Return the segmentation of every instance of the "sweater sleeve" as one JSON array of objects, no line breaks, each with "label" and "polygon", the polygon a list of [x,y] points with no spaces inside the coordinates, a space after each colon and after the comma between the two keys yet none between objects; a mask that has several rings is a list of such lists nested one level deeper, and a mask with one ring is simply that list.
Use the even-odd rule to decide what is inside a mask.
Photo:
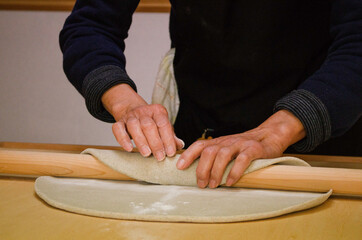
[{"label": "sweater sleeve", "polygon": [[125,45],[124,41],[127,37],[133,14],[138,5],[139,0],[109,0],[105,1],[93,0],[77,0],[71,14],[66,20],[59,37],[60,46],[63,53],[63,65],[64,71],[68,79],[74,86],[84,97],[88,111],[95,117],[103,121],[112,122],[114,121],[113,117],[105,110],[101,102],[101,98],[104,92],[113,86],[122,83],[128,84],[136,91],[136,86],[127,74],[125,70],[125,66],[126,62],[124,54]]},{"label": "sweater sleeve", "polygon": [[286,109],[295,114],[302,122],[306,130],[306,138],[295,144],[294,147],[301,152],[307,152],[312,150],[317,146],[332,137],[340,136],[353,126],[361,116],[362,110],[362,0],[334,0],[332,3],[330,33],[332,40],[327,57],[320,69],[302,83],[297,89],[278,101],[275,106],[275,111],[282,109]]}]

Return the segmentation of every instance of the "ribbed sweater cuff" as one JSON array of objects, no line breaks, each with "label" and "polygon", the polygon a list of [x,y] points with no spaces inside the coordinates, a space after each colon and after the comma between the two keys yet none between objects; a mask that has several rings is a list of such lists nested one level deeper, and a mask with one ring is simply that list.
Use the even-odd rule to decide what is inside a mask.
[{"label": "ribbed sweater cuff", "polygon": [[305,129],[306,133],[306,137],[300,141],[294,144],[293,147],[299,152],[309,152],[311,151],[320,144],[329,139],[331,135],[331,123],[328,112],[325,106],[320,99],[316,97],[313,93],[303,89],[299,89],[292,92],[277,102],[274,108],[274,112],[281,110],[287,110],[294,114],[302,123]]},{"label": "ribbed sweater cuff", "polygon": [[96,69],[89,73],[85,78],[83,84],[82,92],[85,99],[86,104],[87,108],[91,115],[100,120],[107,122],[113,122],[115,121],[113,117],[103,106],[101,99],[102,95],[110,88],[121,83],[125,83],[129,85],[136,91],[137,91],[135,83],[132,81],[123,69],[117,66],[111,65],[103,66]]}]

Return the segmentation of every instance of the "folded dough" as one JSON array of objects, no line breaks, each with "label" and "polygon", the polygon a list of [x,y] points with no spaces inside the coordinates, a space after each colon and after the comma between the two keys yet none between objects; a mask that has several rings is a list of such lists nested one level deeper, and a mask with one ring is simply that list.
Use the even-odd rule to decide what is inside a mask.
[{"label": "folded dough", "polygon": [[[170,158],[166,157],[164,161],[159,162],[152,156],[145,158],[138,153],[131,153],[115,150],[102,150],[89,148],[81,153],[87,153],[92,155],[109,167],[130,177],[136,179],[151,183],[156,183],[166,185],[174,185],[197,186],[196,169],[198,163],[197,159],[187,170],[178,170],[175,166],[180,155]],[[293,157],[279,157],[281,158],[267,159],[261,159],[253,161],[244,173],[246,174],[274,164],[278,164],[300,166],[311,166],[303,160]],[[223,176],[221,184],[225,184],[227,176],[230,171],[234,161],[231,161],[227,167]]]},{"label": "folded dough", "polygon": [[[179,156],[168,158],[161,162],[152,157],[144,159],[139,153],[130,153],[112,150],[87,149],[83,153],[90,153],[105,164],[118,171],[133,178],[152,183],[165,184],[167,185],[156,185],[143,182],[100,180],[41,177],[36,180],[35,191],[40,197],[52,206],[69,211],[87,215],[112,218],[155,221],[182,222],[229,222],[253,220],[278,216],[285,214],[310,208],[325,202],[331,194],[331,190],[327,193],[311,193],[299,192],[249,189],[220,187],[216,189],[200,189],[196,187],[196,162],[184,171],[178,170],[175,165]],[[310,166],[300,159],[289,157],[259,160],[254,160],[245,173],[251,172],[273,164],[283,164],[305,166]],[[231,161],[223,177],[223,184],[233,163]]]}]

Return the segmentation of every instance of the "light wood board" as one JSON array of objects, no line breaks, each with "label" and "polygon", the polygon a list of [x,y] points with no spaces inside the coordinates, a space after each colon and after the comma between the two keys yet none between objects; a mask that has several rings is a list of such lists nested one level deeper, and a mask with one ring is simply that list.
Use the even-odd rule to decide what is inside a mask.
[{"label": "light wood board", "polygon": [[170,223],[134,221],[127,221],[84,216],[56,209],[47,205],[35,195],[33,188],[34,184],[33,180],[0,178],[0,233],[1,239],[11,240],[16,239],[135,239],[166,239],[170,240],[177,239],[226,239],[230,240],[237,239],[291,239],[295,240],[302,239],[325,239],[332,240],[336,239],[355,240],[362,238],[362,200],[353,198],[341,198],[333,197],[321,206],[305,211],[270,219],[247,222],[220,224]]}]

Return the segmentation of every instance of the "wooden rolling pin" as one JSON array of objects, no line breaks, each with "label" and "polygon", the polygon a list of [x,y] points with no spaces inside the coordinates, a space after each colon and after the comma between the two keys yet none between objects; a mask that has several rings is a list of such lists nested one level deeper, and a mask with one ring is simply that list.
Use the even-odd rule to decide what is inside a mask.
[{"label": "wooden rolling pin", "polygon": [[[11,150],[17,149],[18,150],[32,150],[52,152],[77,153],[81,152],[88,148],[104,149],[115,150],[122,150],[121,146],[111,146],[89,145],[85,145],[63,144],[37,143],[21,142],[0,142],[0,148]],[[288,156],[292,156],[303,159],[308,162],[323,162],[334,163],[332,162],[341,163],[351,163],[362,164],[362,157],[340,156],[315,155],[304,154],[287,154]],[[183,149],[177,152],[182,154]],[[137,151],[136,147],[134,150]]]},{"label": "wooden rolling pin", "polygon": [[[343,195],[357,195],[362,196],[362,170],[355,169],[308,167],[292,166],[274,165],[248,174],[244,176],[236,183],[232,186],[239,187],[287,190],[307,191],[318,192],[325,192],[332,188],[334,194]],[[0,174],[31,175],[39,176],[43,175],[69,177],[123,180],[134,180],[127,176],[113,170],[106,166],[91,155],[86,155],[66,153],[57,153],[0,149]]]}]

